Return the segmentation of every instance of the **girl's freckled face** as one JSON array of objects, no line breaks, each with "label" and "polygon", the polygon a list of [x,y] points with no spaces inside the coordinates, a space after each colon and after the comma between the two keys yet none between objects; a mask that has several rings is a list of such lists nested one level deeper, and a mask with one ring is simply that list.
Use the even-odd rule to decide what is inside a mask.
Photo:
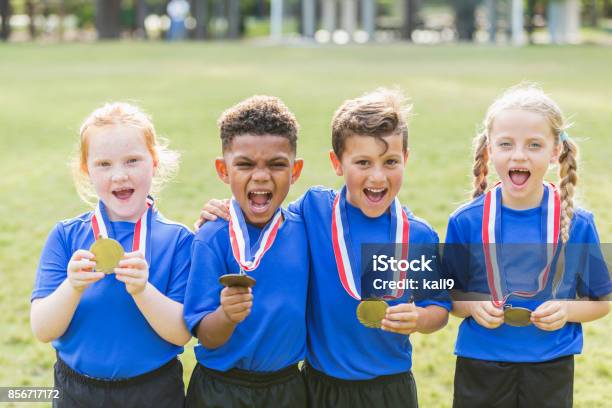
[{"label": "girl's freckled face", "polygon": [[113,125],[90,129],[88,133],[88,148],[87,167],[89,176],[98,197],[106,205],[109,216],[112,221],[137,221],[146,209],[146,198],[150,191],[155,167],[152,157],[147,147],[141,130],[133,127],[121,125]]}]

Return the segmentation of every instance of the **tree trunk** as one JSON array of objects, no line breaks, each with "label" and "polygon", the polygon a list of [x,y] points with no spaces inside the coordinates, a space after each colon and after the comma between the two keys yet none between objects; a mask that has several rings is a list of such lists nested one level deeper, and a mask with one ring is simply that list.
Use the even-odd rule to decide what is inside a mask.
[{"label": "tree trunk", "polygon": [[591,27],[597,27],[598,25],[598,0],[592,0],[590,1],[589,14],[589,22]]},{"label": "tree trunk", "polygon": [[533,38],[533,34],[535,27],[534,28],[535,6],[536,0],[528,0],[527,3],[527,21],[526,30],[529,44],[533,44],[534,43]]},{"label": "tree trunk", "polygon": [[64,0],[59,0],[58,3],[58,12],[59,16],[58,31],[58,37],[60,42],[64,40],[64,21],[65,13],[64,4]]},{"label": "tree trunk", "polygon": [[29,21],[28,30],[30,35],[30,39],[33,41],[36,37],[35,18],[36,13],[35,12],[35,8],[33,2],[29,0],[25,2],[26,14],[28,15]]},{"label": "tree trunk", "polygon": [[118,39],[120,36],[120,22],[121,0],[96,0],[96,15],[95,20],[99,39]]},{"label": "tree trunk", "polygon": [[11,8],[9,0],[0,0],[0,15],[2,22],[0,28],[0,40],[8,41],[10,34],[10,24]]},{"label": "tree trunk", "polygon": [[147,35],[145,25],[145,21],[147,14],[148,10],[147,9],[147,5],[145,0],[136,0],[134,5],[135,9],[134,17],[135,17],[134,25],[136,30],[135,35],[139,38],[147,38]]},{"label": "tree trunk", "polygon": [[240,7],[239,0],[229,0],[227,18],[228,16],[228,30],[227,34],[228,38],[232,39],[236,39],[240,37]]},{"label": "tree trunk", "polygon": [[453,4],[455,12],[455,22],[459,40],[462,41],[472,41],[476,30],[476,24],[475,11],[479,0],[453,0]]},{"label": "tree trunk", "polygon": [[264,19],[266,16],[265,0],[256,0],[256,17],[260,20]]},{"label": "tree trunk", "polygon": [[194,6],[194,14],[196,21],[195,38],[200,40],[208,38],[209,7],[208,0],[196,0]]},{"label": "tree trunk", "polygon": [[411,41],[411,37],[413,32],[416,28],[416,24],[418,12],[418,0],[404,0],[404,12],[402,25],[401,32],[401,36],[402,40]]}]

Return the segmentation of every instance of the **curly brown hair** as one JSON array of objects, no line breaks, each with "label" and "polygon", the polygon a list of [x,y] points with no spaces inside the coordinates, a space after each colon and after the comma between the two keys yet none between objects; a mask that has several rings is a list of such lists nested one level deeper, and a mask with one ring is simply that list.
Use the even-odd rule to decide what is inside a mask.
[{"label": "curly brown hair", "polygon": [[370,136],[380,140],[388,149],[387,142],[382,138],[394,134],[401,134],[403,138],[403,151],[407,152],[408,142],[408,129],[406,121],[406,117],[411,110],[412,106],[406,103],[406,99],[401,91],[384,88],[379,88],[374,91],[357,98],[345,101],[336,111],[332,120],[332,147],[337,157],[341,158],[347,138],[353,136]]},{"label": "curly brown hair", "polygon": [[297,136],[299,125],[294,115],[279,98],[271,96],[256,95],[242,101],[223,112],[218,121],[223,152],[231,148],[231,143],[236,136],[245,135],[272,135],[284,137],[289,141],[292,151],[296,153],[297,143]]}]

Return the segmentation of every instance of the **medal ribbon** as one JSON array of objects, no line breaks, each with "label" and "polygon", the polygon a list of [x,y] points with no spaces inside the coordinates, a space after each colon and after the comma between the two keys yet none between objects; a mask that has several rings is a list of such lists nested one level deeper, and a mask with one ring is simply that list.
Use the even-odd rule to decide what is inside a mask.
[{"label": "medal ribbon", "polygon": [[230,241],[233,255],[236,261],[239,265],[242,271],[251,271],[256,269],[259,265],[264,255],[273,244],[282,221],[282,213],[280,208],[278,208],[272,218],[263,229],[255,245],[256,251],[252,254],[249,236],[247,226],[241,208],[236,200],[232,198],[229,208],[230,212],[229,229]]},{"label": "medal ribbon", "polygon": [[[133,238],[132,251],[140,251],[147,257],[147,240],[149,229],[150,231],[151,214],[154,208],[154,202],[151,197],[147,197],[147,209],[136,223],[135,225]],[[108,229],[107,231],[106,223],[111,221],[107,220],[105,208],[103,203],[99,201],[95,209],[91,219],[92,231],[95,240],[102,238],[109,238]]]},{"label": "medal ribbon", "polygon": [[[352,297],[357,300],[361,300],[361,296],[357,287],[355,280],[354,271],[357,269],[351,257],[351,243],[348,220],[346,213],[346,187],[345,185],[335,199],[332,208],[332,224],[331,228],[332,236],[332,244],[338,272],[341,283],[346,292]],[[409,246],[409,222],[406,212],[402,207],[397,196],[391,205],[390,212],[391,219],[390,240],[396,244],[395,253],[396,260],[407,259]],[[393,299],[401,297],[405,289],[394,289],[391,295],[385,295],[384,299]],[[405,279],[406,272],[398,270],[394,272],[394,280],[397,281]]]},{"label": "medal ribbon", "polygon": [[486,193],[483,212],[482,231],[482,238],[487,276],[487,280],[493,303],[496,307],[502,307],[510,296],[514,294],[523,297],[532,297],[544,289],[548,280],[551,265],[559,244],[560,218],[560,200],[558,191],[552,183],[544,183],[545,193],[541,203],[542,210],[543,232],[545,236],[547,259],[546,264],[538,276],[538,288],[534,291],[515,291],[504,296],[503,291],[500,270],[500,266],[497,254],[497,243],[501,243],[501,186],[499,182],[495,187]]}]

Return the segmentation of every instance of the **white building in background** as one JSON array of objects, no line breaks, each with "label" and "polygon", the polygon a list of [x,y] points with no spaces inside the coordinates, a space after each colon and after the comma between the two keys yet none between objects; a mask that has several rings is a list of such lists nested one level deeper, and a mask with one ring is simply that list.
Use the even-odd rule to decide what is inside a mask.
[{"label": "white building in background", "polygon": [[[340,44],[350,42],[364,42],[374,40],[375,36],[377,9],[377,0],[301,0],[301,24],[304,37],[317,39],[320,43],[332,41]],[[551,43],[558,44],[575,43],[579,41],[580,19],[580,0],[549,0],[548,19],[548,29]],[[512,44],[520,46],[528,42],[525,30],[526,12],[523,0],[484,0],[489,28],[489,42],[496,42],[498,16],[506,16]],[[283,38],[284,0],[271,0],[271,38],[278,41]],[[398,4],[397,9],[403,9],[409,2],[405,0],[395,0]],[[426,6],[426,0],[421,0],[421,5]],[[317,15],[321,17],[317,22]]]},{"label": "white building in background", "polygon": [[580,39],[579,33],[580,27],[580,0],[549,0],[548,17],[548,27],[551,43],[558,44],[577,43]]},{"label": "white building in background", "polygon": [[[311,38],[316,38],[324,43],[330,40],[340,43],[344,43],[352,41],[365,42],[374,38],[376,14],[376,0],[301,0],[301,21],[304,37]],[[283,0],[271,0],[271,37],[276,40],[282,39]],[[317,22],[317,10],[320,10],[321,20]],[[360,20],[357,15],[361,14]]]},{"label": "white building in background", "polygon": [[[560,44],[577,43],[580,39],[579,33],[580,27],[580,0],[549,0],[547,14],[547,23],[550,42],[554,44]],[[509,20],[508,24],[511,28],[511,39],[513,44],[518,45],[523,45],[526,41],[526,37],[524,27],[525,17],[524,0],[486,0],[487,16],[489,27],[489,38],[490,42],[496,42],[497,20],[500,7],[506,7],[510,9],[509,14]]]}]

